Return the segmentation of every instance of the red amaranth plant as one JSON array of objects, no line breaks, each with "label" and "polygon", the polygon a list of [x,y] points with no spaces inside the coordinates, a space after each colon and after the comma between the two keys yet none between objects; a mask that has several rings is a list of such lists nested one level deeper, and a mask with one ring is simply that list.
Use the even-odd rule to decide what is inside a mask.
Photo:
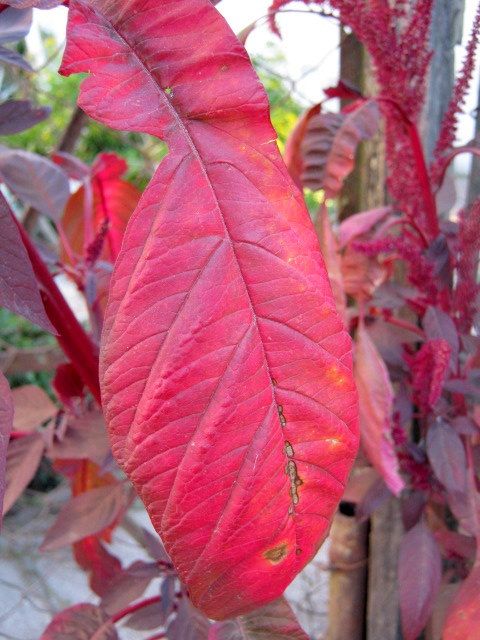
[{"label": "red amaranth plant", "polygon": [[[431,172],[427,167],[419,130],[430,53],[428,49],[431,2],[421,0],[408,9],[404,3],[393,10],[387,0],[357,2],[346,0],[330,0],[341,21],[353,29],[372,57],[379,94],[368,99],[379,103],[384,117],[390,194],[395,209],[379,216],[378,211],[358,213],[339,226],[337,245],[323,206],[320,212],[322,245],[338,293],[340,273],[344,275],[343,288],[353,298],[345,311],[345,299],[339,299],[339,308],[349,319],[356,338],[355,369],[360,398],[362,443],[364,452],[391,492],[398,496],[408,517],[399,559],[400,605],[404,638],[415,640],[429,619],[441,582],[440,540],[469,540],[468,552],[456,556],[458,576],[465,581],[447,613],[443,640],[472,640],[478,636],[478,606],[472,605],[474,585],[478,577],[478,554],[474,543],[480,539],[478,476],[479,429],[477,404],[479,395],[477,317],[480,288],[478,280],[480,200],[458,213],[458,225],[442,221],[437,213],[436,193],[449,163],[460,150],[453,147],[457,122],[471,78],[480,23],[479,5],[465,61],[443,123]],[[295,133],[296,167],[308,162],[308,140],[315,132],[309,122]],[[386,277],[377,280],[371,275],[384,267],[386,257],[393,255],[406,266],[406,283],[397,283],[394,271],[383,270]],[[326,178],[320,171],[313,177],[310,172],[303,184],[323,188],[327,198],[333,196]],[[328,147],[328,134],[319,130],[315,143],[318,148]],[[345,274],[356,272],[357,284],[349,289]],[[274,16],[287,1],[272,4],[271,17],[274,28]],[[456,578],[446,571],[442,579],[445,584]],[[449,511],[441,521],[437,514],[448,505]],[[451,558],[451,546],[442,548],[445,558]],[[329,114],[316,113],[312,122]],[[461,150],[479,152],[473,145]],[[353,101],[344,111],[358,108]],[[365,255],[372,262],[364,269]],[[425,579],[417,580],[418,571]]]}]

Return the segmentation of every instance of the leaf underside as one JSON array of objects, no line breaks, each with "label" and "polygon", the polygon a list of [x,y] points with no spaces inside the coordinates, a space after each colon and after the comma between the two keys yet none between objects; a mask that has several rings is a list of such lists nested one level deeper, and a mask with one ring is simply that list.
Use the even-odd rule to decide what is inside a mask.
[{"label": "leaf underside", "polygon": [[171,152],[161,164],[130,221],[113,276],[101,348],[102,399],[115,457],[131,478],[195,604],[210,617],[220,619],[249,611],[279,596],[300,569],[310,560],[325,536],[357,449],[357,405],[351,370],[351,343],[337,314],[315,235],[301,198],[281,161],[268,115],[268,101],[243,48],[209,0],[127,0],[123,2],[71,0],[68,39],[62,73],[90,72],[81,89],[80,106],[91,116],[112,127],[148,133],[166,141]]}]

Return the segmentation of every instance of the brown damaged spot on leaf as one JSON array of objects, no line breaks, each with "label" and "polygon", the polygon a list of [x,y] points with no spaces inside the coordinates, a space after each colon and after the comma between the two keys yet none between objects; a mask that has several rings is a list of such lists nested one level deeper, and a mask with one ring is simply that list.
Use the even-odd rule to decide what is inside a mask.
[{"label": "brown damaged spot on leaf", "polygon": [[289,477],[290,481],[290,494],[294,505],[297,505],[299,501],[299,497],[297,487],[304,483],[299,477],[297,471],[297,466],[293,460],[289,460],[289,461],[286,467],[286,472]]},{"label": "brown damaged spot on leaf", "polygon": [[288,551],[288,544],[284,543],[266,551],[263,554],[266,559],[273,564],[277,564],[281,562],[287,555]]}]

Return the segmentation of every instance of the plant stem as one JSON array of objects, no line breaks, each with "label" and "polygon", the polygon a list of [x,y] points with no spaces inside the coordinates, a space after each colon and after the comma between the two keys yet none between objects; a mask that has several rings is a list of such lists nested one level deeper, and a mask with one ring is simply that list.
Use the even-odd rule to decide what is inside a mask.
[{"label": "plant stem", "polygon": [[440,231],[439,227],[436,204],[425,159],[422,143],[416,126],[410,119],[398,103],[393,100],[378,96],[377,101],[391,105],[398,113],[407,129],[413,154],[418,172],[418,177],[423,196],[425,206],[426,218],[429,234],[432,239],[436,238]]},{"label": "plant stem", "polygon": [[383,315],[385,321],[392,325],[399,327],[416,334],[423,339],[425,339],[425,335],[423,331],[418,327],[409,322],[388,314]]},{"label": "plant stem", "polygon": [[23,227],[13,215],[18,227],[25,247],[30,258],[35,275],[39,284],[48,317],[58,332],[57,339],[61,347],[76,369],[87,387],[89,388],[97,402],[101,406],[101,401],[98,376],[98,359],[96,348],[68,305],[49,271]]},{"label": "plant stem", "polygon": [[161,601],[161,596],[154,596],[133,604],[132,604],[113,615],[111,619],[111,623],[115,623],[127,616],[141,609],[150,605]]}]

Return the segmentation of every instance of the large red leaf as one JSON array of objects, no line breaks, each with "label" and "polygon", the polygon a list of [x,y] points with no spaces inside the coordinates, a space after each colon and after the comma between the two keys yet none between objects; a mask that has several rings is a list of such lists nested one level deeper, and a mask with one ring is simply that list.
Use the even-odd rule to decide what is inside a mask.
[{"label": "large red leaf", "polygon": [[350,341],[335,310],[331,290],[307,211],[281,160],[269,120],[267,99],[244,49],[208,0],[129,0],[122,2],[75,0],[71,4],[68,41],[62,73],[90,71],[81,88],[80,106],[94,118],[117,128],[146,132],[165,139],[170,149],[130,221],[113,277],[101,348],[101,376],[104,407],[115,456],[131,478],[196,605],[213,618],[222,618],[245,612],[279,596],[293,577],[312,558],[325,536],[357,448],[357,404],[351,372]]},{"label": "large red leaf", "polygon": [[3,509],[3,503],[6,486],[6,462],[7,448],[13,423],[13,400],[8,382],[0,370],[0,523],[1,521],[1,513]]},{"label": "large red leaf", "polygon": [[15,313],[22,315],[45,330],[55,332],[46,314],[31,263],[11,211],[4,197],[0,193],[0,305]]}]

